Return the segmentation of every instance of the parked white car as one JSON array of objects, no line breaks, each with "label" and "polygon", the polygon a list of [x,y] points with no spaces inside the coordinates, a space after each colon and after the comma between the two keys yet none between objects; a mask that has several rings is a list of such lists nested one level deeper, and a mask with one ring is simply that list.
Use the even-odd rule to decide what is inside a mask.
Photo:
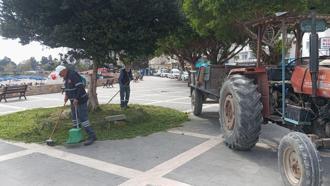
[{"label": "parked white car", "polygon": [[160,77],[168,77],[169,75],[169,70],[165,69],[163,69],[160,75]]},{"label": "parked white car", "polygon": [[181,80],[184,81],[188,81],[189,77],[189,75],[187,71],[184,71],[181,75]]},{"label": "parked white car", "polygon": [[180,75],[180,70],[176,69],[173,69],[170,71],[169,78],[174,79],[178,79]]},{"label": "parked white car", "polygon": [[157,72],[156,72],[152,75],[156,76],[160,76],[162,71],[162,69],[158,69]]}]

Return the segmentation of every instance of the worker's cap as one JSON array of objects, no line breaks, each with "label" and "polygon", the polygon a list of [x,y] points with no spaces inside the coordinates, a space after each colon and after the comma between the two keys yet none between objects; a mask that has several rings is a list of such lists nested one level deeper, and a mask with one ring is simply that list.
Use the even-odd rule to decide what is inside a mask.
[{"label": "worker's cap", "polygon": [[56,74],[60,74],[61,71],[65,69],[66,69],[66,67],[62,65],[60,65],[56,67],[55,72]]}]

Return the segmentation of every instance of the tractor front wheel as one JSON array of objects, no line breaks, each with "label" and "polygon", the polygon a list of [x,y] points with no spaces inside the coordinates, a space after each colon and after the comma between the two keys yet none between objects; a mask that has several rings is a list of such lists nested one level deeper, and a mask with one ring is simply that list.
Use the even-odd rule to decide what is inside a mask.
[{"label": "tractor front wheel", "polygon": [[321,160],[318,152],[315,146],[308,137],[307,135],[299,132],[292,132],[282,138],[278,150],[278,166],[285,186],[315,186],[322,185],[322,179]]}]

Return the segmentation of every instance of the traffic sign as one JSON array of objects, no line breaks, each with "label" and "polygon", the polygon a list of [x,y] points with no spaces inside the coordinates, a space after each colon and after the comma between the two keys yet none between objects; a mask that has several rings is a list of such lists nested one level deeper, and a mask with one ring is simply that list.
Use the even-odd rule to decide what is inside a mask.
[{"label": "traffic sign", "polygon": [[[311,32],[312,24],[312,20],[310,19],[304,19],[306,20],[302,20],[300,24],[301,30],[304,32]],[[325,21],[321,19],[316,19],[316,32],[322,32],[326,30],[327,29],[327,25]]]}]

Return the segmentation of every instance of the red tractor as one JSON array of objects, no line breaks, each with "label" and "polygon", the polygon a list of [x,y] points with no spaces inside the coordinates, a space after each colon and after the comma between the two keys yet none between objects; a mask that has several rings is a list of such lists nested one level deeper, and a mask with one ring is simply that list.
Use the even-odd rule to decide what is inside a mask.
[{"label": "red tractor", "polygon": [[[318,56],[318,37],[317,32],[323,24],[330,22],[330,16],[317,16],[313,10],[310,15],[293,16],[289,14],[262,19],[248,23],[250,27],[258,31],[257,52],[257,64],[253,67],[230,68],[211,65],[206,71],[207,76],[203,83],[191,83],[192,110],[195,115],[200,115],[202,108],[202,104],[209,98],[219,103],[219,119],[226,145],[230,148],[236,150],[249,150],[255,146],[259,139],[262,124],[273,123],[286,127],[294,131],[282,138],[278,148],[278,163],[285,185],[322,185],[321,160],[317,148],[330,148],[330,61]],[[282,26],[283,41],[285,41],[287,28],[299,26],[302,31],[311,32],[310,41],[310,58],[299,58],[290,63],[285,63],[283,54],[281,67],[269,67],[260,62],[260,54],[262,39],[262,29],[270,25]],[[301,38],[297,38],[298,46],[301,46]],[[219,73],[223,76],[219,81]],[[196,79],[200,79],[197,74]]]}]

